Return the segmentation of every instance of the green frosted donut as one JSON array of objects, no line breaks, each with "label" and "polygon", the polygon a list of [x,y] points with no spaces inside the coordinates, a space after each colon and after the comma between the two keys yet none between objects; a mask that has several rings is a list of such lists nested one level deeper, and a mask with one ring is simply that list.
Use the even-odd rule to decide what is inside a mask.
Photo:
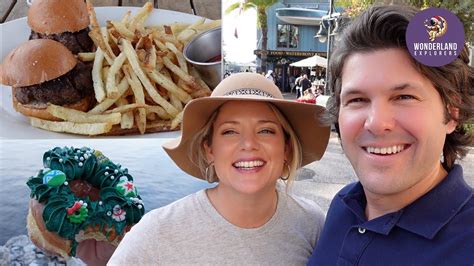
[{"label": "green frosted donut", "polygon": [[[37,175],[29,178],[27,184],[31,190],[30,197],[35,199],[44,204],[43,219],[47,230],[57,233],[61,237],[71,240],[73,244],[69,255],[74,257],[77,244],[75,237],[81,230],[98,225],[104,232],[114,230],[119,239],[125,234],[125,230],[139,221],[145,212],[144,206],[133,182],[133,177],[128,173],[128,169],[114,163],[100,152],[86,147],[81,148],[67,147],[62,148],[57,147],[44,153],[43,158],[44,169],[40,170]],[[81,181],[89,184],[99,190],[98,199],[92,200],[90,195],[76,196],[71,189],[71,183]],[[116,239],[108,239],[113,242]]]}]

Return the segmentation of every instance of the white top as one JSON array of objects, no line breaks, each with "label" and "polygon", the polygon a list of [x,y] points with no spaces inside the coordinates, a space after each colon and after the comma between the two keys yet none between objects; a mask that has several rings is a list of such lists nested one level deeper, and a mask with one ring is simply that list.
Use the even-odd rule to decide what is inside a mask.
[{"label": "white top", "polygon": [[164,265],[203,264],[223,265],[227,264],[290,265],[305,265],[320,235],[324,221],[324,214],[318,205],[312,201],[278,191],[278,198],[277,209],[273,217],[265,224],[259,228],[247,229],[238,227],[230,223],[221,216],[213,206],[206,195],[205,190],[201,190],[168,205],[149,212],[127,233],[107,265],[129,265],[160,264]]}]

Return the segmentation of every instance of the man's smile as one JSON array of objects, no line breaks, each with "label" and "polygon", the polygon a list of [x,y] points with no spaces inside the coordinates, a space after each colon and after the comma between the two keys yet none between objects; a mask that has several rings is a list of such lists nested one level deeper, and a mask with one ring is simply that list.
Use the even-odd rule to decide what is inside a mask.
[{"label": "man's smile", "polygon": [[399,145],[381,146],[383,147],[366,146],[362,148],[367,152],[371,154],[384,155],[388,155],[395,154],[399,153],[403,151],[411,145],[403,144],[397,144]]}]

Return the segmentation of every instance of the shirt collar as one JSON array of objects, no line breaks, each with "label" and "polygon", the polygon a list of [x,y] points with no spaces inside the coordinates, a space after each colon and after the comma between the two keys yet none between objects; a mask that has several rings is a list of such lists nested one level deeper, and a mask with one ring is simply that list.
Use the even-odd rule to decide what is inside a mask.
[{"label": "shirt collar", "polygon": [[362,183],[358,182],[348,187],[347,187],[340,192],[338,194],[342,201],[346,206],[357,218],[360,223],[366,221],[365,213],[366,201],[365,195],[361,184]]},{"label": "shirt collar", "polygon": [[363,187],[359,181],[341,192],[338,195],[349,210],[356,216],[357,220],[357,226],[380,234],[387,235],[389,234],[391,230],[398,221],[403,211],[402,210],[392,213],[390,213],[372,220],[368,221],[365,215],[366,199]]},{"label": "shirt collar", "polygon": [[386,235],[390,233],[391,229],[396,225],[406,230],[429,239],[433,238],[439,230],[449,222],[473,196],[473,189],[464,181],[463,176],[462,167],[458,165],[454,165],[448,175],[433,189],[406,207],[396,212],[390,213],[367,222],[365,215],[366,199],[362,185],[358,182],[346,190],[342,191],[338,195],[347,207],[357,218],[362,227],[375,232]]},{"label": "shirt collar", "polygon": [[462,167],[458,165],[454,165],[448,175],[433,189],[403,209],[403,214],[397,224],[400,227],[429,239],[433,239],[440,229],[448,223],[462,208],[473,196],[473,189],[464,181]]}]

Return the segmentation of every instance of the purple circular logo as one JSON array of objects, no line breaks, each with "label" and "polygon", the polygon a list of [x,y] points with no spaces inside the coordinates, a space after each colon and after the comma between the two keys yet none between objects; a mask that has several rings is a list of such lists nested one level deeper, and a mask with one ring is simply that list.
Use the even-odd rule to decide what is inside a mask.
[{"label": "purple circular logo", "polygon": [[446,9],[440,8],[428,8],[417,13],[412,19],[407,27],[406,36],[407,47],[411,55],[419,62],[426,65],[436,67],[442,66],[450,63],[458,57],[464,45],[465,40],[463,25],[457,16]]}]

